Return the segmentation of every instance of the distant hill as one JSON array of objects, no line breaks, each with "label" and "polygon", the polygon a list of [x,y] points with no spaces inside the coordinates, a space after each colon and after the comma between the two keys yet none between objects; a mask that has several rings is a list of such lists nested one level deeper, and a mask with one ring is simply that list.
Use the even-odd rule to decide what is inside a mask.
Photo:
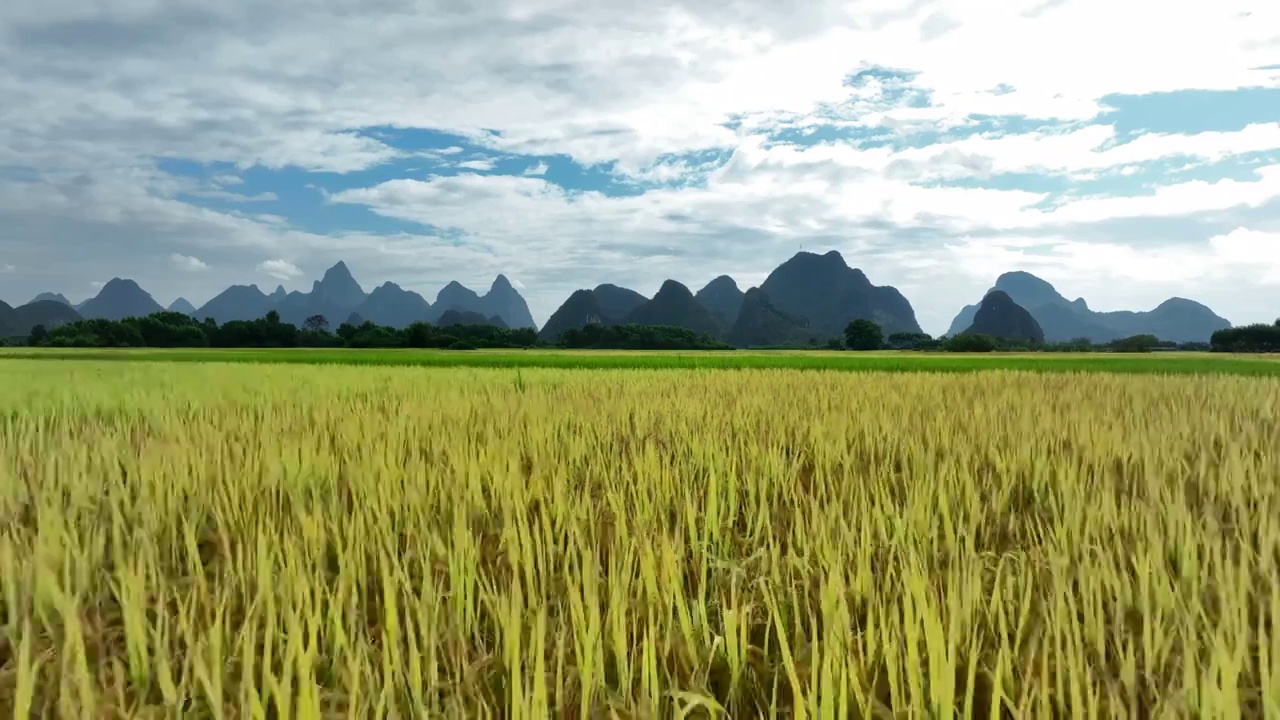
[{"label": "distant hill", "polygon": [[744,294],[736,320],[726,336],[727,341],[736,347],[763,347],[807,344],[814,335],[805,325],[804,320],[789,315],[777,309],[762,290],[752,287]]},{"label": "distant hill", "polygon": [[737,317],[745,295],[739,288],[733,278],[726,275],[721,275],[711,281],[695,294],[695,298],[716,317],[722,326],[729,327],[733,324]]},{"label": "distant hill", "polygon": [[184,297],[179,297],[172,303],[171,303],[167,309],[172,312],[176,312],[191,316],[195,316],[196,312],[196,308],[188,301]]},{"label": "distant hill", "polygon": [[54,300],[37,300],[14,308],[0,300],[0,338],[27,337],[35,326],[42,326],[49,330],[64,324],[81,320],[82,316],[68,304]]},{"label": "distant hill", "polygon": [[[1082,297],[1070,302],[1056,290],[1053,285],[1030,273],[1015,270],[1000,275],[992,289],[1004,292],[1016,303],[1026,309],[1041,327],[1047,342],[1063,342],[1083,337],[1101,345],[1119,338],[1151,333],[1162,340],[1178,342],[1206,342],[1215,330],[1230,327],[1230,323],[1202,304],[1180,298],[1171,298],[1150,312],[1098,312],[1091,309]],[[979,306],[971,305],[964,307],[953,321],[947,335],[956,335],[971,326]]]},{"label": "distant hill", "polygon": [[760,287],[775,308],[791,316],[807,321],[809,329],[822,339],[840,337],[849,321],[860,318],[875,321],[886,334],[902,332],[921,333],[913,308],[895,287],[872,285],[863,272],[848,266],[839,252],[833,250],[822,255],[806,252],[798,253],[774,270]]},{"label": "distant hill", "polygon": [[233,285],[217,295],[192,313],[196,319],[213,318],[219,325],[232,321],[252,321],[263,317],[277,305],[255,285]]},{"label": "distant hill", "polygon": [[1230,321],[1219,316],[1203,304],[1184,298],[1174,297],[1163,302],[1151,311],[1143,312],[1117,311],[1096,313],[1105,323],[1116,328],[1124,338],[1144,334],[1151,334],[1163,340],[1177,342],[1207,342],[1215,331],[1231,327]]},{"label": "distant hill", "polygon": [[597,300],[600,310],[606,317],[616,321],[625,317],[650,299],[640,293],[628,288],[606,283],[596,286],[592,291]]},{"label": "distant hill", "polygon": [[451,309],[477,313],[486,317],[499,316],[509,328],[526,328],[537,329],[525,300],[504,275],[498,275],[485,295],[481,296],[469,288],[456,281],[452,281],[439,291],[429,319],[434,323],[444,313]]},{"label": "distant hill", "polygon": [[314,282],[310,293],[288,293],[285,297],[272,301],[284,322],[301,327],[307,318],[316,315],[322,315],[332,325],[339,323],[365,301],[367,296],[344,262],[339,261],[325,272],[321,279]]},{"label": "distant hill", "polygon": [[52,301],[61,303],[70,307],[72,304],[66,297],[59,293],[41,292],[27,304],[44,301]]},{"label": "distant hill", "polygon": [[1029,312],[1012,300],[1008,294],[999,290],[993,290],[985,296],[976,313],[973,324],[964,331],[969,334],[981,334],[1004,339],[1037,342],[1043,342],[1044,336],[1042,328]]},{"label": "distant hill", "polygon": [[487,294],[481,298],[483,311],[487,315],[500,317],[509,329],[525,328],[538,329],[525,300],[504,275],[500,274],[495,278]]},{"label": "distant hill", "polygon": [[551,315],[538,334],[539,341],[551,343],[555,343],[563,332],[572,329],[580,329],[589,324],[608,324],[609,320],[601,310],[596,293],[591,290],[580,289],[576,291]]},{"label": "distant hill", "polygon": [[486,317],[481,313],[470,311],[461,311],[454,309],[450,309],[441,314],[434,324],[438,327],[445,328],[455,325],[491,325],[505,329],[509,329],[503,319],[497,316]]},{"label": "distant hill", "polygon": [[355,308],[355,312],[362,318],[373,322],[378,325],[399,328],[404,328],[415,322],[428,322],[431,315],[431,304],[418,293],[405,290],[393,282],[387,282],[373,290],[365,300]]},{"label": "distant hill", "polygon": [[20,321],[13,307],[0,300],[0,338],[6,338],[15,337],[21,335],[19,328]]},{"label": "distant hill", "polygon": [[716,337],[720,336],[725,329],[705,307],[697,301],[692,293],[686,286],[673,280],[666,280],[653,298],[631,311],[621,322],[650,325],[666,325],[684,328]]},{"label": "distant hill", "polygon": [[104,285],[96,296],[82,304],[78,309],[80,315],[86,319],[96,319],[119,320],[129,317],[141,317],[165,310],[156,301],[133,280],[114,278]]}]

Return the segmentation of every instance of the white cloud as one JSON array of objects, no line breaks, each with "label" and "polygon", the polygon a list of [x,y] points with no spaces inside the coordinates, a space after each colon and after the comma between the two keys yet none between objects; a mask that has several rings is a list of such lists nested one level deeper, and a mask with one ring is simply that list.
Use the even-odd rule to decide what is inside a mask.
[{"label": "white cloud", "polygon": [[[498,271],[521,274],[542,318],[575,286],[616,280],[652,290],[667,275],[696,284],[724,271],[756,280],[800,245],[839,248],[876,280],[906,287],[922,316],[945,318],[968,286],[941,291],[947,243],[988,247],[987,269],[1018,257],[996,253],[1019,239],[1055,247],[1042,272],[1063,275],[1121,263],[1132,285],[1165,289],[1164,276],[1235,308],[1264,290],[1214,254],[1208,239],[1244,231],[1264,240],[1280,232],[1278,159],[1265,157],[1252,175],[1178,182],[1161,178],[1120,198],[947,185],[1012,171],[1074,181],[1143,175],[1146,162],[1170,160],[1190,166],[1280,148],[1280,127],[1269,118],[1233,132],[1123,136],[1104,126],[966,138],[902,151],[835,143],[806,149],[765,145],[758,136],[775,128],[885,126],[923,146],[926,131],[962,128],[972,113],[1069,120],[1092,120],[1109,94],[1280,86],[1279,49],[1280,5],[1262,0],[1195,2],[876,0],[785,5],[761,0],[703,3],[536,0],[424,6],[415,0],[386,0],[355,14],[340,0],[113,2],[0,3],[0,167],[27,170],[35,179],[0,176],[0,256],[25,268],[21,282],[40,290],[132,273],[154,291],[215,294],[244,266],[286,281],[304,274],[284,258],[306,258],[309,266],[342,258],[399,280],[487,282]],[[342,174],[413,156],[450,163],[469,149],[397,150],[388,144],[398,131],[424,128],[448,131],[499,152],[566,156],[639,182],[678,185],[624,197],[568,192],[542,179],[546,164],[530,160],[523,177],[404,179],[334,193],[333,202],[364,204],[378,213],[465,232],[462,245],[412,229],[399,233],[308,232],[316,218],[208,209],[176,197],[246,202],[277,197],[232,193],[252,165]],[[209,272],[178,277],[155,264],[155,247],[201,257]],[[154,158],[219,164],[207,184],[157,171]],[[873,65],[916,74],[847,85],[849,75]],[[733,154],[718,171],[681,154],[708,148]],[[1179,262],[1209,262],[1215,273],[1190,277]],[[490,160],[458,162],[464,169],[491,170]],[[331,176],[319,173],[313,182],[323,197]],[[30,268],[55,268],[67,275],[27,275]],[[1098,286],[1098,297],[1121,298],[1116,287]],[[70,255],[83,261],[70,270],[54,261]]]},{"label": "white cloud", "polygon": [[12,273],[16,271],[16,267],[11,264],[6,264],[0,263],[0,274],[5,274]]},{"label": "white cloud", "polygon": [[283,281],[293,280],[302,276],[303,274],[302,270],[295,265],[282,259],[273,259],[262,262],[256,266],[256,270]]},{"label": "white cloud", "polygon": [[191,256],[174,253],[170,255],[171,265],[176,269],[185,272],[200,272],[210,269],[207,264],[198,258]]}]

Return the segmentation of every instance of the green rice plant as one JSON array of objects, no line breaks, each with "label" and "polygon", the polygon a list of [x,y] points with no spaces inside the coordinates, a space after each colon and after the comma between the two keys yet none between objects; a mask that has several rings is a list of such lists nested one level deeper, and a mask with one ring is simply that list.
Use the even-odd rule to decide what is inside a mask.
[{"label": "green rice plant", "polygon": [[736,371],[361,367],[339,365],[65,362],[14,359],[0,364],[0,715],[18,717],[346,718],[365,717],[853,717],[1280,717],[1280,379],[1102,374]]}]

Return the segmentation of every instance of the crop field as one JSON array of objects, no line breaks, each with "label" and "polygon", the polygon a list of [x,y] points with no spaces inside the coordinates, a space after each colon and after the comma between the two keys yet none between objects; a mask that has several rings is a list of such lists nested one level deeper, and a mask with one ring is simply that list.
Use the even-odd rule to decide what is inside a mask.
[{"label": "crop field", "polygon": [[998,369],[1039,372],[1104,372],[1134,374],[1220,374],[1280,377],[1280,356],[1169,352],[1142,354],[1096,353],[1005,353],[971,354],[907,352],[851,352],[803,350],[670,351],[516,350],[455,351],[376,349],[90,349],[0,348],[0,360],[11,359],[266,363],[393,366],[582,369],[774,369],[912,372],[968,372]]},{"label": "crop field", "polygon": [[994,372],[948,373],[450,368],[7,359],[0,364],[0,713],[6,717],[359,718],[923,717],[1280,717],[1280,379],[1271,377]]}]

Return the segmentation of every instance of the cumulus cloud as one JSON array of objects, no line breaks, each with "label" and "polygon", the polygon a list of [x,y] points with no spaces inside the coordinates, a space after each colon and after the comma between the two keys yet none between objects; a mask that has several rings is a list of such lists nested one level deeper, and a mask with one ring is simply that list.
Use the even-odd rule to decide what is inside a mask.
[{"label": "cumulus cloud", "polygon": [[[0,3],[0,224],[0,256],[21,267],[20,292],[82,286],[92,277],[133,276],[155,293],[212,296],[248,267],[286,282],[304,274],[285,258],[308,258],[308,266],[340,259],[428,293],[453,278],[481,284],[498,272],[519,273],[541,319],[573,288],[611,280],[651,291],[668,275],[695,285],[725,271],[752,283],[800,246],[840,249],[878,281],[900,284],[924,317],[945,317],[1012,262],[1040,263],[1042,273],[1069,278],[1119,263],[1145,293],[1196,293],[1247,312],[1243,298],[1263,293],[1226,258],[1256,252],[1280,230],[1280,127],[1272,114],[1246,118],[1226,130],[1144,133],[1096,122],[1112,95],[1280,87],[1280,5],[1260,0],[1185,3],[1078,0],[814,2],[795,7],[757,0],[724,4],[566,0],[454,3],[385,0],[352,15],[346,0],[120,3]],[[335,176],[387,168],[408,157],[488,173],[498,166],[472,154],[477,147],[517,159],[515,176]],[[583,170],[577,189],[606,174],[626,188],[619,195],[561,187],[544,179],[551,154]],[[417,129],[453,132],[468,142],[431,150],[396,135]],[[211,269],[176,279],[160,259],[170,253],[199,259]],[[315,214],[291,191],[312,184],[333,206]],[[1085,288],[1116,301],[1137,301],[1114,283]],[[1251,163],[1188,176],[1198,168],[1248,156]],[[970,269],[948,286],[949,261]],[[987,248],[966,260],[947,247]],[[281,200],[264,214],[245,204]],[[806,139],[796,144],[775,139],[784,130]],[[1182,264],[1216,270],[1190,276]],[[1153,162],[1179,168],[1163,178]],[[1005,118],[987,128],[974,117]],[[254,194],[237,191],[252,176]]]},{"label": "cumulus cloud", "polygon": [[256,266],[256,270],[283,281],[288,281],[301,277],[303,274],[302,270],[295,265],[282,259],[272,259],[260,263]]},{"label": "cumulus cloud", "polygon": [[170,263],[176,269],[185,272],[201,272],[209,269],[208,265],[198,258],[177,253],[170,254]]}]

